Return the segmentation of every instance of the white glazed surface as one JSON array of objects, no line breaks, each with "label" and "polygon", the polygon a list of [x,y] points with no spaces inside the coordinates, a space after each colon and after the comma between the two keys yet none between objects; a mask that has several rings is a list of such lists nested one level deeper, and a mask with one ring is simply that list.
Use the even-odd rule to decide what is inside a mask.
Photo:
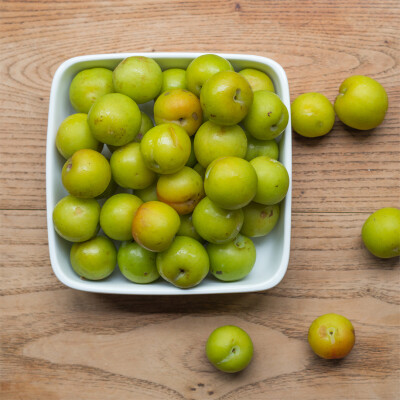
[{"label": "white glazed surface", "polygon": [[[71,244],[58,236],[53,227],[52,212],[57,202],[68,194],[63,187],[61,180],[61,170],[65,160],[59,155],[55,146],[56,133],[61,122],[69,115],[75,112],[69,102],[69,86],[74,76],[83,69],[97,67],[115,68],[121,60],[129,56],[138,55],[150,57],[157,61],[163,70],[170,68],[186,68],[192,59],[198,57],[202,53],[126,53],[82,56],[67,60],[57,69],[52,83],[49,107],[46,158],[46,192],[48,235],[50,258],[53,270],[58,279],[67,286],[78,290],[102,293],[147,295],[177,295],[255,292],[269,289],[277,285],[285,275],[289,261],[291,225],[292,152],[290,115],[288,125],[280,139],[280,160],[289,172],[290,186],[286,197],[281,206],[281,214],[278,224],[267,237],[253,239],[256,246],[257,255],[256,264],[248,276],[237,282],[220,282],[210,275],[198,286],[188,289],[179,289],[161,279],[153,283],[145,285],[133,283],[124,278],[117,267],[111,276],[104,280],[95,282],[81,279],[71,268],[69,257]],[[267,73],[273,81],[276,91],[290,112],[289,86],[286,75],[282,67],[271,59],[253,55],[219,54],[231,62],[236,71],[246,68],[255,68]],[[152,102],[139,106],[143,110],[152,116]]]}]

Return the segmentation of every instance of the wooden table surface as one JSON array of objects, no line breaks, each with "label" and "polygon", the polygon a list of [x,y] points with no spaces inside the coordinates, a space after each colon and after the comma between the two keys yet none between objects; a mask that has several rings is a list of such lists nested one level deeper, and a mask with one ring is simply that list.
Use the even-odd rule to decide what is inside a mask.
[{"label": "wooden table surface", "polygon": [[[1,349],[0,360],[0,399],[139,399],[400,399],[399,286],[399,259],[380,260],[365,250],[360,237],[361,226],[370,213],[382,207],[400,205],[399,34],[399,0],[278,1],[141,0],[131,1],[32,1],[4,0],[0,2],[0,125],[1,129],[0,168],[0,315]],[[276,288],[262,293],[184,297],[148,297],[103,295],[77,292],[62,285],[52,272],[48,252],[45,199],[45,151],[49,93],[54,72],[64,59],[89,53],[187,51],[255,54],[275,59],[287,71],[292,99],[304,92],[319,91],[333,102],[341,82],[351,74],[366,74],[378,80],[388,91],[390,107],[383,124],[373,131],[357,132],[336,121],[333,131],[324,138],[308,140],[293,133],[293,202],[291,255],[287,274]],[[211,330],[223,324],[237,324],[249,332],[255,344],[254,362],[242,373],[230,375],[217,372],[205,359],[204,344]],[[315,356],[307,344],[307,329],[315,317],[328,312],[343,314],[355,324],[356,344],[350,355],[341,361],[326,361]]]}]

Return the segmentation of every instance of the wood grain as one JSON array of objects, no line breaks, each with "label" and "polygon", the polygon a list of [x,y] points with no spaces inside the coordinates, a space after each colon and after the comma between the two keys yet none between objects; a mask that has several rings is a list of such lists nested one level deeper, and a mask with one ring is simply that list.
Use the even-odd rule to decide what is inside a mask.
[{"label": "wood grain", "polygon": [[[400,125],[399,30],[400,4],[397,0],[279,1],[180,1],[176,0],[112,1],[0,1],[0,124],[0,332],[0,399],[31,399],[257,399],[400,399],[399,286],[399,259],[381,260],[369,254],[360,240],[360,228],[369,214],[382,206],[400,206]],[[281,63],[288,75],[292,99],[303,92],[321,91],[333,102],[341,82],[351,74],[367,74],[382,83],[388,92],[390,106],[383,125],[369,132],[356,132],[337,121],[330,135],[312,141],[293,134],[293,201],[291,254],[288,271],[281,283],[271,291],[243,295],[179,297],[108,296],[78,292],[64,287],[52,273],[48,254],[45,197],[45,151],[49,93],[54,72],[64,60],[78,55],[129,51],[197,51],[254,54],[270,57]],[[205,359],[204,344],[209,332],[224,323],[236,324],[247,330],[255,341],[255,357],[248,369],[234,376],[216,372]],[[357,340],[352,353],[343,361],[329,362],[316,357],[307,346],[307,330],[314,317],[333,311],[347,316],[355,325]]]}]

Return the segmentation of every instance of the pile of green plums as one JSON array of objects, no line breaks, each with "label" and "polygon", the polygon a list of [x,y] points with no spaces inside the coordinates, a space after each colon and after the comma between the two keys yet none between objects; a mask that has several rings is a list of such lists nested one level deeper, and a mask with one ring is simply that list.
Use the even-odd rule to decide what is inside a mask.
[{"label": "pile of green plums", "polygon": [[[229,282],[240,280],[249,274],[256,262],[256,248],[251,238],[268,235],[276,225],[280,215],[280,205],[289,188],[289,173],[278,160],[279,150],[276,139],[284,130],[288,122],[288,110],[274,90],[274,85],[266,73],[249,68],[236,72],[230,62],[218,55],[206,54],[194,59],[185,70],[174,68],[163,71],[155,60],[141,56],[128,57],[119,63],[113,71],[101,67],[82,70],[72,80],[69,93],[70,101],[77,113],[69,116],[62,122],[56,136],[56,147],[65,160],[61,173],[62,182],[69,195],[61,199],[54,208],[53,219],[55,230],[62,238],[73,243],[70,254],[71,266],[80,277],[90,280],[106,279],[118,265],[122,275],[134,283],[145,284],[162,278],[180,288],[189,288],[198,284],[210,273],[218,280]],[[149,116],[141,109],[141,105],[151,102],[153,114]]]}]

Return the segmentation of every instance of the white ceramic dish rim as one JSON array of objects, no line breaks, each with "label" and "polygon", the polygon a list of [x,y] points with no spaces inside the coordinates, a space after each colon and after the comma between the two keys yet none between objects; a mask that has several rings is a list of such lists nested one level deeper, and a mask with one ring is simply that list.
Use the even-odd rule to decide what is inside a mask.
[{"label": "white ceramic dish rim", "polygon": [[[266,65],[273,70],[280,86],[280,96],[289,111],[289,123],[283,134],[285,137],[284,146],[285,160],[284,164],[289,174],[290,180],[288,193],[283,203],[285,208],[284,217],[283,253],[280,264],[275,273],[270,279],[243,287],[235,287],[229,283],[221,282],[221,285],[210,287],[206,285],[199,285],[189,289],[183,290],[170,285],[161,290],[151,284],[145,285],[132,284],[132,290],[123,290],[116,285],[96,287],[96,282],[81,280],[71,280],[65,273],[58,262],[56,251],[56,233],[54,229],[52,218],[52,210],[56,203],[55,194],[51,187],[51,183],[54,172],[52,158],[56,150],[52,138],[51,132],[58,129],[55,117],[56,98],[61,84],[62,77],[66,70],[75,64],[85,62],[113,60],[119,60],[131,56],[144,56],[156,59],[182,59],[189,60],[208,53],[184,52],[137,52],[133,53],[122,53],[87,55],[75,57],[67,60],[60,65],[55,74],[52,83],[50,96],[46,152],[46,195],[48,238],[50,258],[53,271],[59,280],[68,287],[78,290],[97,293],[143,295],[183,295],[240,293],[264,291],[278,285],[286,273],[289,261],[290,251],[291,225],[292,175],[292,152],[289,85],[286,74],[282,66],[273,60],[262,56],[241,54],[215,53],[231,61],[260,63]],[[273,79],[275,86],[277,81]]]}]

